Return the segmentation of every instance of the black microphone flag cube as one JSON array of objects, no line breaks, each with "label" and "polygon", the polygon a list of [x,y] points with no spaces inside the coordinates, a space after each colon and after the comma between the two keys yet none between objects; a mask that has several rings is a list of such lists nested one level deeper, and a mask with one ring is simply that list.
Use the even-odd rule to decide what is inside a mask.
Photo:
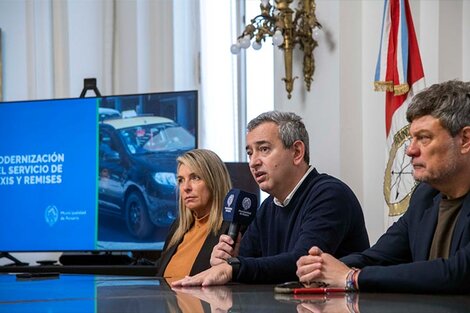
[{"label": "black microphone flag cube", "polygon": [[223,219],[226,221],[243,225],[249,225],[256,215],[256,211],[258,204],[257,196],[251,193],[238,189],[231,189],[227,194],[224,201]]}]

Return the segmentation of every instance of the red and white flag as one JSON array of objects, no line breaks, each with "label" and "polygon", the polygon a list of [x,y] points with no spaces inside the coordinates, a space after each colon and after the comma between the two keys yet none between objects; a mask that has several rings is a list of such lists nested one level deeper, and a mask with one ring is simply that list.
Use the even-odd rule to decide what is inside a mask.
[{"label": "red and white flag", "polygon": [[386,114],[385,119],[387,147],[387,156],[388,160],[384,177],[384,195],[387,206],[386,223],[390,223],[405,212],[408,206],[411,194],[416,184],[412,176],[411,159],[405,154],[406,148],[409,143],[409,125],[406,119],[406,110],[413,96],[425,87],[424,73],[408,0],[385,0],[383,18],[380,50],[377,63],[375,77],[375,91],[386,91]]}]

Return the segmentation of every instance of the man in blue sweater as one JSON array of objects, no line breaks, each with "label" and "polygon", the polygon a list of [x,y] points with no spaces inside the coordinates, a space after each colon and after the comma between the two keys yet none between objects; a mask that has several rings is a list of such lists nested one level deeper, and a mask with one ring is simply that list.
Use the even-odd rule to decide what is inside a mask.
[{"label": "man in blue sweater", "polygon": [[292,113],[272,111],[260,115],[248,123],[247,142],[246,149],[252,174],[261,189],[270,195],[259,208],[255,219],[242,237],[241,242],[234,243],[228,235],[221,236],[211,255],[211,268],[194,276],[175,281],[172,286],[216,285],[234,281],[248,283],[276,283],[296,279],[296,262],[299,257],[306,254],[311,245],[316,245],[338,257],[354,252],[359,252],[369,247],[369,242],[362,212],[359,202],[349,187],[339,180],[326,174],[320,174],[313,166],[309,165],[309,139],[305,126],[300,117]]}]

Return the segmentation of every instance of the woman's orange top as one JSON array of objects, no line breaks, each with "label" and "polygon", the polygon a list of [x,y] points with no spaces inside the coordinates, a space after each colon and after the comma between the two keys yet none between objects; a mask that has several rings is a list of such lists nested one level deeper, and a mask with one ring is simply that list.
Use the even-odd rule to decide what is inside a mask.
[{"label": "woman's orange top", "polygon": [[194,262],[207,236],[209,224],[208,222],[209,214],[196,220],[194,224],[184,236],[175,253],[172,257],[165,270],[164,277],[181,278],[189,275]]}]

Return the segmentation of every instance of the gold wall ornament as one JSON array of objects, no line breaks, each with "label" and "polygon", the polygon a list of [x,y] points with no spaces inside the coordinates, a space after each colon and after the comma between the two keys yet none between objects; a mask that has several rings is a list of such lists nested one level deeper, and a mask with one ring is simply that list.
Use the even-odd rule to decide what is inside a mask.
[{"label": "gold wall ornament", "polygon": [[389,208],[389,216],[395,216],[402,215],[408,208],[411,196],[417,184],[412,175],[412,169],[411,158],[405,154],[411,140],[409,133],[410,124],[407,124],[394,135],[393,143],[389,152],[389,157],[385,171],[383,189],[385,200]]},{"label": "gold wall ornament", "polygon": [[313,51],[318,44],[316,38],[321,26],[316,17],[315,12],[316,7],[315,0],[298,0],[298,5],[294,12],[290,6],[294,0],[274,0],[275,6],[271,5],[270,0],[261,0],[260,7],[262,13],[253,18],[250,24],[246,26],[242,34],[237,38],[237,42],[230,47],[233,54],[238,54],[242,48],[247,49],[252,45],[253,49],[258,50],[260,49],[267,36],[271,36],[273,44],[277,46],[284,51],[285,76],[283,79],[285,83],[288,99],[290,99],[294,81],[297,77],[292,77],[293,57],[293,49],[297,43],[302,51],[303,49],[303,74],[305,85],[309,92],[315,67]]}]

